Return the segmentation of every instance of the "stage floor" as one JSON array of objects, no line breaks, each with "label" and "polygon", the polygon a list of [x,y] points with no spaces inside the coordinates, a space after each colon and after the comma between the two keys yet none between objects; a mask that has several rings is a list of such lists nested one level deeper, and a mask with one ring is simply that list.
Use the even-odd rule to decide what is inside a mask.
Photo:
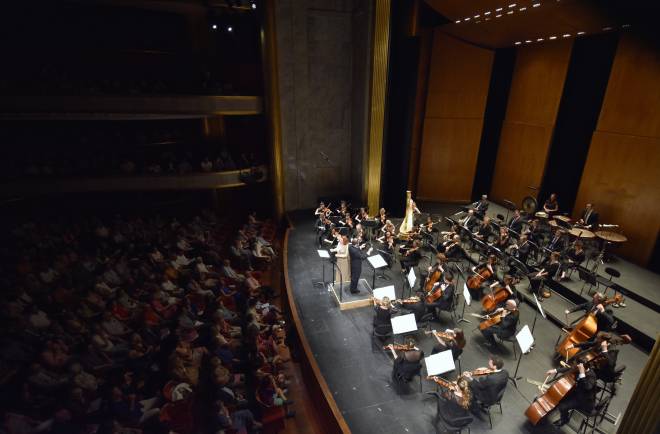
[{"label": "stage floor", "polygon": [[[291,214],[294,229],[290,232],[288,249],[289,277],[306,337],[339,408],[354,433],[436,433],[433,425],[436,409],[435,401],[419,391],[419,382],[413,381],[409,393],[399,395],[390,387],[391,357],[371,335],[373,310],[367,307],[343,311],[339,310],[333,296],[325,289],[314,285],[321,277],[322,265],[315,253],[316,243],[312,212]],[[486,414],[476,417],[471,426],[472,432],[562,432],[550,426],[532,428],[523,413],[536,394],[536,387],[523,380],[518,382],[519,390],[509,383],[502,403],[504,414],[500,415],[498,409],[492,409],[493,427],[491,431]],[[552,351],[560,330],[556,325],[539,317],[535,329],[536,348],[522,359],[518,375],[543,382],[545,370],[552,368]],[[627,366],[623,382],[610,407],[610,413],[623,412],[648,356],[632,345],[621,347],[619,363]],[[473,332],[478,323],[462,324],[468,341],[462,357],[462,370],[469,370],[486,364],[489,352],[478,330]],[[377,280],[376,287],[394,284],[399,295],[404,288],[398,263],[388,274],[392,281]],[[510,343],[496,351],[505,359],[505,367],[512,375],[516,363]],[[527,304],[522,304],[520,328],[525,324],[531,325],[536,312]],[[420,347],[429,355],[434,342],[432,338],[419,333]],[[447,313],[443,323],[435,323],[433,328],[440,329],[454,326]],[[438,206],[433,213],[453,213],[458,207]],[[553,297],[543,305],[558,304],[557,309],[561,308],[561,297]],[[435,390],[434,383],[423,380],[423,392]],[[371,269],[364,267],[362,277],[371,280]],[[614,432],[615,428],[606,422],[601,426],[605,431]],[[480,305],[473,304],[465,312],[478,312]],[[564,427],[563,432],[573,432],[569,427]],[[571,423],[576,426],[577,419]]]}]

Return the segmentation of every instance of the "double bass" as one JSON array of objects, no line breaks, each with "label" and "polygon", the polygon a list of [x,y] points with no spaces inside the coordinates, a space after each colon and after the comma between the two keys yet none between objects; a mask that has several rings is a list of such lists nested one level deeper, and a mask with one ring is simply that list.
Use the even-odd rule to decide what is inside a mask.
[{"label": "double bass", "polygon": [[[566,372],[548,388],[549,389],[531,403],[525,412],[525,414],[532,425],[536,425],[548,414],[553,411],[559,403],[575,386],[577,382],[577,373],[578,369],[576,363],[570,370]],[[587,361],[584,366],[594,367],[598,366],[605,361],[604,355],[591,351],[584,356]]]},{"label": "double bass", "polygon": [[[592,311],[588,312],[576,325],[564,339],[556,348],[556,352],[560,357],[564,357],[568,360],[575,356],[580,351],[577,345],[586,341],[593,337],[598,331],[596,315],[592,308]],[[614,303],[620,303],[623,301],[623,297],[619,293],[613,298],[607,299],[599,303],[605,306]],[[567,347],[570,343],[574,346],[571,348]]]}]

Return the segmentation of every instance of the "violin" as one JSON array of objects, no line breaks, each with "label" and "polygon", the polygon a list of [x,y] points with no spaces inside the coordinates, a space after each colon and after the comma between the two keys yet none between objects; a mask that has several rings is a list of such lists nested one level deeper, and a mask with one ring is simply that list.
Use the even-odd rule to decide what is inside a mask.
[{"label": "violin", "polygon": [[[596,334],[598,330],[595,311],[592,308],[592,311],[588,312],[576,325],[564,339],[556,348],[556,352],[561,357],[565,357],[567,361],[572,358],[580,351],[576,346],[588,340]],[[624,300],[621,294],[617,294],[614,298],[607,299],[599,303],[605,306],[614,303],[620,303]],[[569,343],[573,346],[569,348]]]},{"label": "violin", "polygon": [[390,350],[392,349],[396,351],[411,351],[416,349],[414,345],[400,344],[391,344],[383,347],[384,350]]},{"label": "violin", "polygon": [[472,377],[476,376],[480,376],[487,375],[494,373],[495,371],[489,368],[485,367],[480,367],[482,368],[477,368],[471,371],[466,371],[462,373],[462,376],[465,376],[467,374]]},{"label": "violin", "polygon": [[484,282],[492,277],[492,273],[488,267],[484,266],[479,272],[472,276],[467,279],[467,288],[475,290],[481,287]]},{"label": "violin", "polygon": [[420,298],[417,296],[411,296],[411,297],[404,299],[400,299],[394,300],[393,304],[394,303],[401,304],[413,304],[418,303],[420,302]]},{"label": "violin", "polygon": [[459,388],[457,384],[457,382],[452,382],[445,380],[438,376],[428,376],[427,378],[428,380],[432,380],[438,384],[439,385],[447,389],[452,390],[456,390]]}]

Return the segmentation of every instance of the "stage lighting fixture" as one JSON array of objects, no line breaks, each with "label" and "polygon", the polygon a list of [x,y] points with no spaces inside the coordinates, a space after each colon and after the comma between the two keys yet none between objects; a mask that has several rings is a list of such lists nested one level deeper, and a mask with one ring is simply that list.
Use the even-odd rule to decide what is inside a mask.
[{"label": "stage lighting fixture", "polygon": [[227,32],[231,32],[229,33],[233,32],[233,28],[232,26],[228,26],[227,28]]},{"label": "stage lighting fixture", "polygon": [[214,24],[210,27],[214,30],[216,30],[218,26],[216,25],[218,24]]}]

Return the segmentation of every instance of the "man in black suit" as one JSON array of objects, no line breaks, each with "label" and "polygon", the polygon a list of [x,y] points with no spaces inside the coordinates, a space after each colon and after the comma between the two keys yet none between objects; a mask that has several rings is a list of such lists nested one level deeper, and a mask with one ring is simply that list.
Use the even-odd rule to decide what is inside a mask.
[{"label": "man in black suit", "polygon": [[527,235],[521,235],[521,236],[518,242],[516,251],[515,256],[518,260],[524,264],[526,264],[530,253],[531,245],[528,239]]},{"label": "man in black suit", "polygon": [[588,229],[595,228],[598,224],[599,219],[599,215],[594,209],[592,203],[587,203],[584,210],[582,213],[578,223],[584,225]]},{"label": "man in black suit", "polygon": [[492,233],[492,228],[490,224],[490,218],[488,216],[484,217],[484,218],[475,235],[478,239],[484,242],[487,242],[489,237]]},{"label": "man in black suit", "polygon": [[487,195],[482,195],[480,200],[474,203],[474,208],[475,212],[479,217],[483,218],[488,208],[489,204],[488,200],[487,199]]},{"label": "man in black suit", "polygon": [[469,386],[476,401],[489,405],[499,402],[502,398],[508,382],[508,372],[503,369],[503,360],[499,357],[494,355],[489,358],[488,367],[493,373],[473,377],[469,371],[464,373],[469,382]]},{"label": "man in black suit", "polygon": [[467,216],[461,220],[460,221],[461,226],[466,228],[471,231],[478,223],[478,220],[473,209],[469,209]]},{"label": "man in black suit", "polygon": [[519,312],[517,308],[516,300],[510,299],[505,302],[504,307],[495,311],[491,315],[491,317],[497,314],[501,314],[501,319],[499,323],[491,326],[481,331],[487,342],[492,345],[496,343],[495,338],[496,335],[501,338],[508,338],[512,336],[516,333],[516,330],[519,319]]},{"label": "man in black suit", "polygon": [[561,229],[557,228],[554,231],[553,237],[550,241],[546,247],[550,251],[558,251],[560,252],[564,250],[565,244],[565,240],[563,236],[565,232]]},{"label": "man in black suit", "polygon": [[351,274],[350,292],[353,294],[357,294],[360,292],[357,288],[362,268],[362,261],[367,258],[367,254],[361,251],[356,238],[354,238],[349,246],[349,251]]},{"label": "man in black suit", "polygon": [[602,302],[606,299],[602,293],[596,292],[593,296],[591,301],[576,305],[573,308],[565,310],[565,315],[581,310],[587,313],[590,312],[594,312],[597,320],[597,330],[600,332],[607,332],[611,331],[615,321],[612,310],[610,309],[606,309]]},{"label": "man in black suit", "polygon": [[523,218],[520,213],[520,210],[516,209],[507,226],[512,231],[518,234],[520,234],[521,233],[524,221]]},{"label": "man in black suit", "polygon": [[[578,360],[578,374],[576,380],[576,385],[569,394],[562,399],[557,406],[561,414],[560,420],[554,424],[559,427],[567,423],[570,418],[570,410],[574,409],[578,409],[587,413],[591,412],[595,406],[597,389],[596,385],[597,381],[597,376],[593,370],[585,366],[586,360],[581,357]],[[566,372],[571,367],[555,369],[548,370],[546,374],[549,375]]]},{"label": "man in black suit", "polygon": [[451,309],[454,295],[455,291],[455,286],[453,282],[453,275],[449,272],[444,272],[444,282],[440,285],[440,289],[442,292],[442,296],[433,303],[426,303],[427,311],[434,312],[436,311],[436,309],[448,311]]}]

